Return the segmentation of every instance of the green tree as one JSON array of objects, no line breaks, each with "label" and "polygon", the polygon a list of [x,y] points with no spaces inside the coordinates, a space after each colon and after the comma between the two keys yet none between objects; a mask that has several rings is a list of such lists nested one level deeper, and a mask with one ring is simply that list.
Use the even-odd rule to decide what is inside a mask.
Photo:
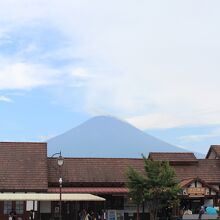
[{"label": "green tree", "polygon": [[137,205],[137,220],[139,220],[139,215],[140,205],[144,200],[145,196],[144,192],[145,190],[145,186],[146,180],[144,176],[142,175],[137,171],[131,167],[129,167],[127,174],[127,176],[129,180],[127,184],[127,186],[129,189],[129,193],[131,197],[133,202]]},{"label": "green tree", "polygon": [[130,167],[127,174],[128,180],[128,186],[131,196],[135,203],[139,206],[141,201],[145,200],[152,220],[156,219],[158,211],[162,208],[167,206],[168,204],[171,205],[178,202],[178,192],[181,190],[178,184],[175,180],[175,173],[174,169],[170,166],[168,162],[155,161],[147,159],[143,156],[144,162],[145,173],[141,174],[137,171]]}]

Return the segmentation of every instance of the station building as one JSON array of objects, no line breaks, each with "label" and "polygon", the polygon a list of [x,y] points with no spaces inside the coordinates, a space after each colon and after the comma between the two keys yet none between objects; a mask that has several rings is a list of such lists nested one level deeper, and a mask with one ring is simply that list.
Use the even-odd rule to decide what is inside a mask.
[{"label": "station building", "polygon": [[[144,173],[144,160],[139,158],[64,158],[64,163],[60,168],[57,164],[57,158],[52,158],[47,156],[47,143],[17,142],[0,142],[0,219],[5,220],[9,220],[9,215],[12,210],[16,212],[17,220],[24,220],[29,219],[30,214],[37,220],[60,219],[60,213],[63,220],[79,220],[79,213],[84,209],[98,213],[101,219],[116,220],[136,220],[136,206],[129,196],[129,192],[126,186],[127,179],[126,175],[129,165],[139,171]],[[147,159],[163,161],[169,161],[170,165],[176,170],[176,177],[182,189],[180,196],[180,203],[182,207],[189,207],[194,213],[198,212],[199,207],[203,204],[207,206],[219,206],[220,172],[220,146],[214,145],[210,147],[205,159],[197,159],[193,153],[150,153]],[[149,216],[149,214],[146,205],[144,216],[146,220]],[[176,209],[174,214],[178,215],[181,211]],[[62,185],[58,182],[62,176]],[[61,203],[61,214],[60,211],[60,201]]]}]

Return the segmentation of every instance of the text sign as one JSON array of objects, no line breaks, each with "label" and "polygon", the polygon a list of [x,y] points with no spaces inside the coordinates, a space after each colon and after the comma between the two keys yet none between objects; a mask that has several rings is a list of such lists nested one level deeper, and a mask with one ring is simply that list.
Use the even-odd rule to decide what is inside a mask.
[{"label": "text sign", "polygon": [[191,187],[193,188],[188,188],[187,191],[188,194],[193,195],[191,194],[196,195],[194,194],[199,195],[204,195],[205,193],[205,188],[203,187]]}]

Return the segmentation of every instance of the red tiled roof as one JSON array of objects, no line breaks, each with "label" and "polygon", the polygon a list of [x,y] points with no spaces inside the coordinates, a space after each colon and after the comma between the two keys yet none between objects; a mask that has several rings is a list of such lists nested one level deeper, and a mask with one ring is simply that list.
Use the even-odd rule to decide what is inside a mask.
[{"label": "red tiled roof", "polygon": [[43,190],[47,190],[48,185],[47,170],[47,148],[46,143],[40,143],[18,142],[0,142],[0,191],[7,191],[7,190],[11,191],[16,190],[16,191],[23,190],[21,191]]},{"label": "red tiled roof", "polygon": [[157,152],[151,152],[148,157],[149,159],[161,161],[179,162],[197,162],[197,159],[193,153],[179,153]]},{"label": "red tiled roof", "polygon": [[[143,159],[139,159],[117,158],[64,158],[64,164],[62,168],[63,180],[72,183],[94,183],[92,184],[101,183],[123,183],[127,181],[126,173],[130,165],[131,166],[138,170],[142,172],[144,171],[144,163]],[[57,168],[57,162],[55,158],[48,158],[48,175],[50,183],[57,183],[59,175],[59,172]]]},{"label": "red tiled roof", "polygon": [[[63,187],[62,189],[62,193],[86,193],[103,194],[120,193],[127,193],[129,192],[128,188],[124,187]],[[56,187],[50,187],[52,188],[48,188],[48,192],[53,193],[58,193],[60,192],[60,188]]]},{"label": "red tiled roof", "polygon": [[185,179],[181,181],[180,181],[179,185],[181,186],[179,187],[183,187],[191,183],[194,179],[190,178],[191,179]]},{"label": "red tiled roof", "polygon": [[211,145],[211,147],[210,147],[208,152],[206,156],[207,160],[208,159],[210,154],[211,154],[212,151],[214,151],[216,155],[220,158],[220,145]]},{"label": "red tiled roof", "polygon": [[197,177],[203,180],[208,183],[220,183],[220,160],[198,159],[198,163],[197,163],[190,165],[179,165],[173,166],[176,172],[177,179],[180,181],[184,179],[197,178]]},{"label": "red tiled roof", "polygon": [[[118,184],[127,182],[126,172],[129,166],[134,168],[144,174],[144,163],[143,159],[137,159],[115,158],[64,158],[64,166],[62,171],[64,182],[70,186],[102,186],[102,184],[102,183],[106,183],[103,186],[112,186],[113,183]],[[197,159],[197,163],[185,164],[176,164],[170,165],[176,170],[176,179],[179,181],[186,179],[200,178],[208,183],[220,183],[220,160]],[[49,169],[48,167],[49,183],[51,184],[57,183],[59,178],[59,173],[57,169],[56,159],[50,159],[49,157],[48,161]]]}]

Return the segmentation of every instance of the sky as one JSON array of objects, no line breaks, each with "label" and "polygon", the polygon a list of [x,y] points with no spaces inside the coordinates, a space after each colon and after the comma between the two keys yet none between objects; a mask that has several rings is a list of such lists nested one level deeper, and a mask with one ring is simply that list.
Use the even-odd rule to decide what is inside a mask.
[{"label": "sky", "polygon": [[220,144],[220,104],[219,100],[220,88],[219,84],[220,80],[220,28],[220,2],[216,0],[209,1],[203,0],[186,0],[182,1],[170,0],[165,1],[131,0],[113,0],[109,1],[97,0],[90,1],[86,0],[0,0],[0,141],[43,141],[76,126],[90,118],[97,115],[110,115],[125,120],[146,132],[173,144],[187,149],[205,153],[211,144]]}]

